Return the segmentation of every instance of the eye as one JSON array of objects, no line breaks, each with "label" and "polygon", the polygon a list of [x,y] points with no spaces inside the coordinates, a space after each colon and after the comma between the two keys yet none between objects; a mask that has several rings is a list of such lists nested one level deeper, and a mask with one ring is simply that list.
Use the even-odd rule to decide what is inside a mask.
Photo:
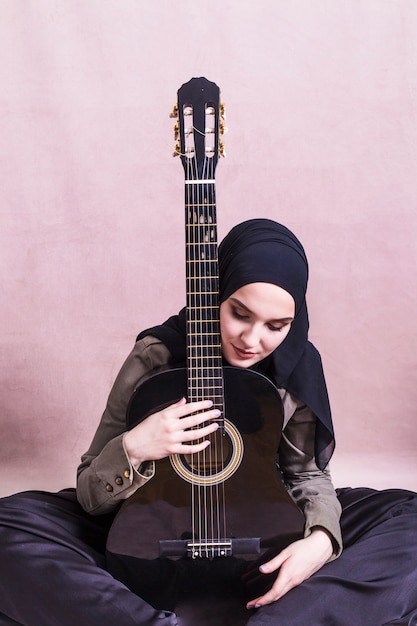
[{"label": "eye", "polygon": [[240,312],[237,308],[233,307],[232,308],[232,313],[235,318],[241,320],[245,320],[249,319],[249,316]]},{"label": "eye", "polygon": [[280,333],[281,331],[284,327],[282,326],[273,326],[272,324],[268,324],[268,327],[270,331],[271,329],[273,333]]},{"label": "eye", "polygon": [[272,324],[268,324],[268,327],[270,331],[275,332],[279,332],[283,331],[286,327],[290,325],[292,323],[285,323],[280,326],[276,326]]},{"label": "eye", "polygon": [[268,325],[269,330],[273,331],[274,332],[281,332],[283,330],[284,326],[277,327],[273,325],[269,324]]}]

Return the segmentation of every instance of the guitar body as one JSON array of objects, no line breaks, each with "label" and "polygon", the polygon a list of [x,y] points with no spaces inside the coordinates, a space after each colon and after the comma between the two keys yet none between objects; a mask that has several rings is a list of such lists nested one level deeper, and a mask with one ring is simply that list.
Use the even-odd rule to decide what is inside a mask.
[{"label": "guitar body", "polygon": [[[290,542],[298,538],[303,529],[303,516],[286,492],[279,475],[276,463],[282,425],[282,404],[278,392],[272,383],[262,375],[248,370],[226,367],[224,373],[226,418],[239,432],[243,443],[242,458],[236,471],[219,485],[193,487],[199,494],[203,491],[205,502],[214,503],[216,513],[224,500],[227,505],[221,513],[226,520],[225,526],[228,536],[220,539],[245,538],[260,538],[259,549],[272,548],[277,552]],[[190,483],[175,470],[170,459],[166,458],[156,462],[155,476],[124,503],[113,524],[108,539],[107,547],[110,552],[148,559],[158,559],[164,551],[163,541],[179,541],[192,537],[192,499]],[[178,369],[164,372],[151,377],[134,393],[129,410],[130,428],[141,421],[150,413],[175,402],[186,394],[186,370]],[[225,438],[226,458],[234,454],[233,441],[227,432],[218,436]],[[257,557],[256,553],[240,554],[243,559]],[[213,531],[214,537],[209,536],[206,540],[217,539],[217,524]],[[205,512],[204,525],[207,517],[211,520],[211,509]],[[178,557],[187,555],[180,553],[166,556]],[[189,465],[184,458],[184,466]]]}]

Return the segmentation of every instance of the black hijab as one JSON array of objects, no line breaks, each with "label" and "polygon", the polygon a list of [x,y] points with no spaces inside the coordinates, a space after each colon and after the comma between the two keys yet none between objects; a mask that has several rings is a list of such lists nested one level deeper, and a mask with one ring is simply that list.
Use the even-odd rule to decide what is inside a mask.
[{"label": "black hijab", "polygon": [[[266,374],[278,387],[285,389],[307,405],[316,416],[315,455],[318,468],[324,469],[331,457],[335,446],[331,413],[320,354],[308,340],[309,321],[305,297],[308,278],[308,264],[303,247],[294,234],[285,227],[269,219],[253,219],[235,226],[219,245],[220,303],[244,285],[255,282],[263,282],[275,284],[289,292],[295,300],[295,317],[287,337],[269,357],[253,368]],[[184,365],[186,350],[186,316],[184,308],[178,315],[170,318],[162,325],[143,331],[137,339],[149,334],[161,339],[170,351],[174,365]]]}]

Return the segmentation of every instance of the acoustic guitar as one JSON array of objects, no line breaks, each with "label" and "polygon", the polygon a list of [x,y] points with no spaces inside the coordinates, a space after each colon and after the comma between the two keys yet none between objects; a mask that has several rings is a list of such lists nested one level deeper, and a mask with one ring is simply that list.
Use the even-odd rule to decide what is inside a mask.
[{"label": "acoustic guitar", "polygon": [[224,366],[222,359],[219,316],[216,200],[215,195],[215,169],[222,151],[223,112],[218,86],[204,78],[193,78],[178,90],[178,102],[174,113],[178,115],[176,152],[180,157],[185,171],[186,300],[187,355],[185,368],[157,372],[135,390],[127,411],[127,429],[132,428],[151,414],[185,397],[191,402],[210,398],[221,413],[220,427],[210,438],[212,443],[205,451],[191,455],[174,455],[156,462],[155,476],[123,503],[110,530],[107,545],[110,571],[133,590],[159,608],[175,607],[178,593],[189,590],[227,589],[243,576],[255,580],[248,572],[257,570],[257,565],[303,535],[304,518],[285,490],[276,464],[282,427],[283,407],[277,388],[263,375],[250,370]]}]

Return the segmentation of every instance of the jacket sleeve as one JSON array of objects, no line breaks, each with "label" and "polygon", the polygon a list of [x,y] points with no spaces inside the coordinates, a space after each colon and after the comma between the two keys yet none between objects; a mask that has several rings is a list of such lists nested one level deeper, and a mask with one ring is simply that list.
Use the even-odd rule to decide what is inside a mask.
[{"label": "jacket sleeve", "polygon": [[292,403],[294,411],[283,431],[279,451],[279,466],[288,491],[305,516],[305,536],[309,535],[315,527],[319,527],[327,531],[332,540],[334,551],[333,559],[340,555],[342,548],[342,541],[340,525],[341,506],[337,497],[332,481],[330,471],[328,467],[323,471],[318,468],[315,461],[314,451],[315,431],[316,418],[308,407],[285,393],[284,402],[284,409],[287,413]]},{"label": "jacket sleeve", "polygon": [[170,354],[162,342],[148,335],[136,343],[132,351],[124,363],[115,381],[109,396],[106,407],[89,449],[82,457],[77,472],[77,497],[81,505],[88,513],[95,514],[107,513],[112,510],[123,500],[127,498],[154,475],[154,462],[143,463],[137,470],[133,467],[125,450],[123,441],[126,428],[126,411],[128,403],[135,388],[155,370],[169,363]]}]

